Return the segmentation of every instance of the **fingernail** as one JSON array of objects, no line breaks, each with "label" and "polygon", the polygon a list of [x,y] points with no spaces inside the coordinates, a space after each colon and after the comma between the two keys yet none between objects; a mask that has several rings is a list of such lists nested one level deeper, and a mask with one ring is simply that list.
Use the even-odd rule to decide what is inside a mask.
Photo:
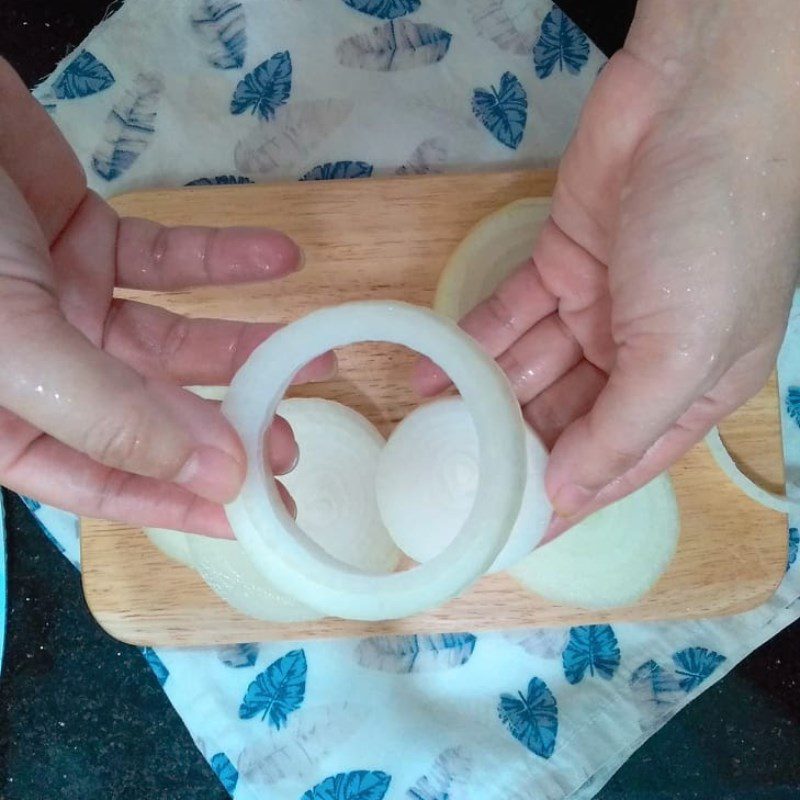
[{"label": "fingernail", "polygon": [[193,451],[175,478],[175,482],[201,497],[216,503],[225,503],[234,499],[237,495],[244,477],[244,468],[242,464],[224,451],[208,446],[200,446]]},{"label": "fingernail", "polygon": [[555,512],[559,517],[565,518],[569,518],[576,515],[596,497],[596,493],[583,487],[573,484],[564,484],[556,493],[552,501],[552,505]]}]

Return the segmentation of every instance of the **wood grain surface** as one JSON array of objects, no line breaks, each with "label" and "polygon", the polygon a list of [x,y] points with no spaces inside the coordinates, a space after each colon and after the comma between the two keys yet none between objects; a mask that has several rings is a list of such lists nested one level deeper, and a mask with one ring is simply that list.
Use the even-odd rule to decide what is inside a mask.
[{"label": "wood grain surface", "polygon": [[[245,641],[582,624],[616,620],[652,620],[723,615],[748,609],[769,598],[784,572],[787,542],[785,517],[758,506],[738,491],[715,466],[704,446],[697,446],[671,472],[680,507],[682,530],[677,556],[655,589],[636,605],[603,613],[555,605],[522,589],[506,574],[485,577],[460,597],[426,614],[387,623],[361,623],[332,619],[284,625],[261,622],[238,614],[217,598],[191,570],[166,559],[137,528],[98,520],[82,520],[83,582],[87,603],[100,624],[115,638],[142,645],[207,645]],[[193,316],[288,322],[316,308],[355,299],[400,299],[429,305],[440,270],[456,245],[480,218],[516,198],[549,195],[554,181],[551,172],[507,172],[461,175],[151,191],[120,196],[113,201],[119,213],[146,217],[166,224],[265,225],[286,231],[302,245],[307,259],[302,271],[278,283],[190,290],[172,293],[119,293]],[[346,403],[370,418],[385,434],[417,403],[406,382],[412,355],[397,346],[368,343],[340,350],[340,374],[335,381],[291,390],[291,395],[322,396]],[[775,380],[723,426],[723,436],[749,473],[777,488],[783,485],[783,471]]]}]

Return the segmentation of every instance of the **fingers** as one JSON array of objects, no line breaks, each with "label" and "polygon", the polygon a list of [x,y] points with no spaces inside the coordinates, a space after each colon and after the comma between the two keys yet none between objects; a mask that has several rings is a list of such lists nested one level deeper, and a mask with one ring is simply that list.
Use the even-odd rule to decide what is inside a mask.
[{"label": "fingers", "polygon": [[547,448],[552,448],[558,437],[572,422],[589,412],[607,379],[607,375],[588,361],[582,360],[558,380],[523,407],[523,416],[540,437]]},{"label": "fingers", "polygon": [[[140,374],[169,380],[184,385],[227,385],[255,348],[281,326],[273,324],[260,324],[208,319],[190,319],[150,305],[127,301],[114,301],[108,314],[103,337],[103,347],[108,353],[130,365]],[[309,363],[295,376],[295,383],[329,380],[336,373],[336,357],[330,352]]]},{"label": "fingers", "polygon": [[183,227],[169,228],[144,219],[122,218],[119,223],[116,244],[116,284],[122,287],[150,290],[171,290],[197,285],[238,283],[284,277],[302,266],[302,251],[286,234],[266,229],[241,227],[235,228]]},{"label": "fingers", "polygon": [[[491,357],[497,357],[533,325],[556,309],[557,302],[555,297],[545,289],[535,264],[529,260],[519,268],[500,285],[492,296],[478,305],[458,323]],[[415,365],[411,379],[413,388],[422,396],[431,396],[445,389],[449,384],[449,379],[430,359],[422,358]]]},{"label": "fingers", "polygon": [[718,375],[711,374],[703,358],[679,351],[671,346],[667,337],[652,337],[622,346],[614,369],[590,412],[568,427],[553,447],[546,476],[546,486],[556,513],[563,517],[571,517],[581,512],[607,487],[637,465],[652,446],[674,426],[711,384],[717,383]]}]

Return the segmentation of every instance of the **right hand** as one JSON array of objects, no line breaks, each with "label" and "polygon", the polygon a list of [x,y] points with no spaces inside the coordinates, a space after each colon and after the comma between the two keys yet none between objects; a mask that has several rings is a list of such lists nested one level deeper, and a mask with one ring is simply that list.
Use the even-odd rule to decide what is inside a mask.
[{"label": "right hand", "polygon": [[[88,190],[83,170],[63,137],[8,64],[0,59],[0,365],[0,483],[16,491],[81,515],[222,536],[232,536],[221,505],[236,496],[245,474],[245,455],[240,441],[217,407],[179,387],[192,384],[226,384],[256,346],[275,330],[275,325],[183,318],[152,306],[113,298],[114,286],[163,291],[204,284],[226,284],[278,278],[301,267],[301,251],[286,235],[253,228],[167,228],[149,221],[119,217],[99,196]],[[287,422],[275,418],[266,451],[276,474],[290,470],[296,458],[296,445]],[[304,380],[326,379],[336,367],[330,353],[311,363],[300,375]]]}]

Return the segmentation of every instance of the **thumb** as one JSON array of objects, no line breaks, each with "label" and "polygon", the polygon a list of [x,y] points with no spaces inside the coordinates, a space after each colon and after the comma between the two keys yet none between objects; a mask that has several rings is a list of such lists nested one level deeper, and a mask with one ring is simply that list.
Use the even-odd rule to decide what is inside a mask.
[{"label": "thumb", "polygon": [[[608,381],[589,412],[566,428],[554,445],[548,465],[545,481],[556,515],[567,518],[578,515],[588,507],[601,491],[635,468],[650,450],[675,424],[702,394],[709,380],[708,371],[701,366],[702,356],[678,350],[671,354],[661,342],[651,346],[621,347]],[[678,457],[686,445],[676,436],[674,458]],[[663,462],[668,453],[659,452],[658,462]],[[632,484],[622,494],[638,487]],[[641,469],[642,484],[647,478]]]}]

